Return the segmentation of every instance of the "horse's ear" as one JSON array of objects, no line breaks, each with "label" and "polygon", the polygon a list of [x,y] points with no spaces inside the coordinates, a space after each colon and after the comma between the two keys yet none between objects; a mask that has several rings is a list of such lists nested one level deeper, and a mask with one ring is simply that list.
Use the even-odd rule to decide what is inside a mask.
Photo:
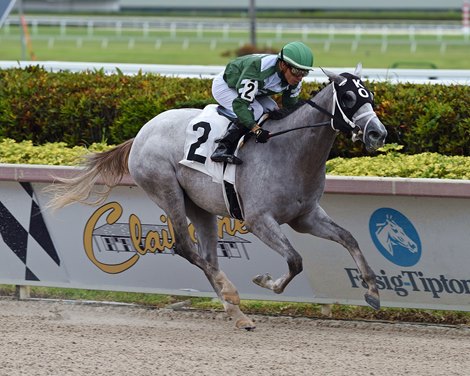
[{"label": "horse's ear", "polygon": [[320,67],[320,68],[323,72],[329,79],[330,82],[335,82],[338,84],[342,84],[345,79],[345,78],[333,72]]},{"label": "horse's ear", "polygon": [[356,67],[354,73],[355,76],[360,77],[361,77],[362,73],[362,63],[359,62]]}]

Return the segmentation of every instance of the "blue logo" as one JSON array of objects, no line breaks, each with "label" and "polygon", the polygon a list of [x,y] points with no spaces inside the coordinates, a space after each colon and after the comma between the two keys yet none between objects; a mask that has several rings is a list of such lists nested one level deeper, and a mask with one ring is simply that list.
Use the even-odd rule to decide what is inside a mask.
[{"label": "blue logo", "polygon": [[421,242],[418,234],[415,228],[408,218],[398,211],[390,208],[379,208],[372,215],[369,222],[369,229],[371,237],[376,247],[384,257],[393,263],[400,266],[407,267],[415,265],[419,260],[421,256]]}]

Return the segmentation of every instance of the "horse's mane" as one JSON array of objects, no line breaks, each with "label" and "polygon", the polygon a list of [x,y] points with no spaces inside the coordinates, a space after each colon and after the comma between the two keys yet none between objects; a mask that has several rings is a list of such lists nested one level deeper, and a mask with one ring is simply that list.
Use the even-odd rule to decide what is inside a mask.
[{"label": "horse's mane", "polygon": [[294,106],[287,108],[281,108],[270,111],[269,112],[269,119],[275,120],[279,120],[282,119],[291,114],[304,105],[307,102],[304,100],[299,100]]}]

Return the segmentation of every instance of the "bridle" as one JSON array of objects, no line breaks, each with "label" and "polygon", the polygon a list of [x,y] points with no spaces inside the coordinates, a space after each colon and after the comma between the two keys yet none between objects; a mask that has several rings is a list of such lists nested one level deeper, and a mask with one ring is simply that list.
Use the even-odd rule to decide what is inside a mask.
[{"label": "bridle", "polygon": [[[362,139],[364,141],[363,137],[366,132],[367,127],[372,119],[377,116],[373,110],[365,112],[351,119],[346,115],[339,101],[336,87],[337,83],[333,82],[329,85],[332,85],[333,95],[332,102],[332,112],[319,105],[310,99],[304,101],[311,106],[329,117],[329,121],[317,123],[310,125],[292,128],[282,131],[271,133],[270,138],[276,136],[300,129],[321,127],[329,125],[337,132],[342,132],[347,133],[352,132],[352,140],[354,141]],[[363,130],[355,122],[367,116],[369,116]]]}]

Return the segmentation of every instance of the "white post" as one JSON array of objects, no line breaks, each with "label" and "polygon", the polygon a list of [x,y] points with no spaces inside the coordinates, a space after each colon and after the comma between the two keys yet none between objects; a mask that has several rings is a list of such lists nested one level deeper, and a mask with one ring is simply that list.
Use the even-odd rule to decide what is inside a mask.
[{"label": "white post", "polygon": [[149,26],[148,22],[144,22],[142,28],[143,26],[143,36],[146,37],[148,36],[149,30]]},{"label": "white post", "polygon": [[381,52],[384,53],[387,51],[388,43],[388,27],[384,25],[382,28],[382,39]]},{"label": "white post", "polygon": [[30,286],[17,285],[16,287],[16,291],[15,296],[16,294],[17,299],[21,300],[25,299],[29,299],[31,290]]},{"label": "white post", "polygon": [[203,25],[202,23],[198,23],[197,28],[197,36],[198,38],[202,38],[203,36]]},{"label": "white post", "polygon": [[332,24],[330,24],[328,28],[328,35],[329,41],[333,41],[335,37],[335,26]]},{"label": "white post", "polygon": [[93,21],[89,20],[91,21],[88,21],[87,26],[87,34],[89,37],[93,36],[94,26]]},{"label": "white post", "polygon": [[307,41],[308,37],[309,29],[305,24],[302,28],[302,37],[304,41]]},{"label": "white post", "polygon": [[282,37],[282,24],[281,26],[280,24],[276,26],[276,39],[281,39]]},{"label": "white post", "polygon": [[32,33],[35,35],[39,34],[38,33],[38,22],[37,20],[33,20],[32,23]]},{"label": "white post", "polygon": [[223,27],[223,39],[228,39],[229,35],[229,25],[227,24],[226,23]]},{"label": "white post", "polygon": [[65,20],[61,20],[60,25],[60,32],[61,36],[65,36],[66,34],[66,22]]},{"label": "white post", "polygon": [[122,23],[123,22],[119,21],[117,22],[116,22],[115,26],[116,34],[117,36],[121,36],[122,34]]},{"label": "white post", "polygon": [[321,314],[324,316],[331,317],[332,315],[332,305],[330,304],[325,304],[321,305]]}]

